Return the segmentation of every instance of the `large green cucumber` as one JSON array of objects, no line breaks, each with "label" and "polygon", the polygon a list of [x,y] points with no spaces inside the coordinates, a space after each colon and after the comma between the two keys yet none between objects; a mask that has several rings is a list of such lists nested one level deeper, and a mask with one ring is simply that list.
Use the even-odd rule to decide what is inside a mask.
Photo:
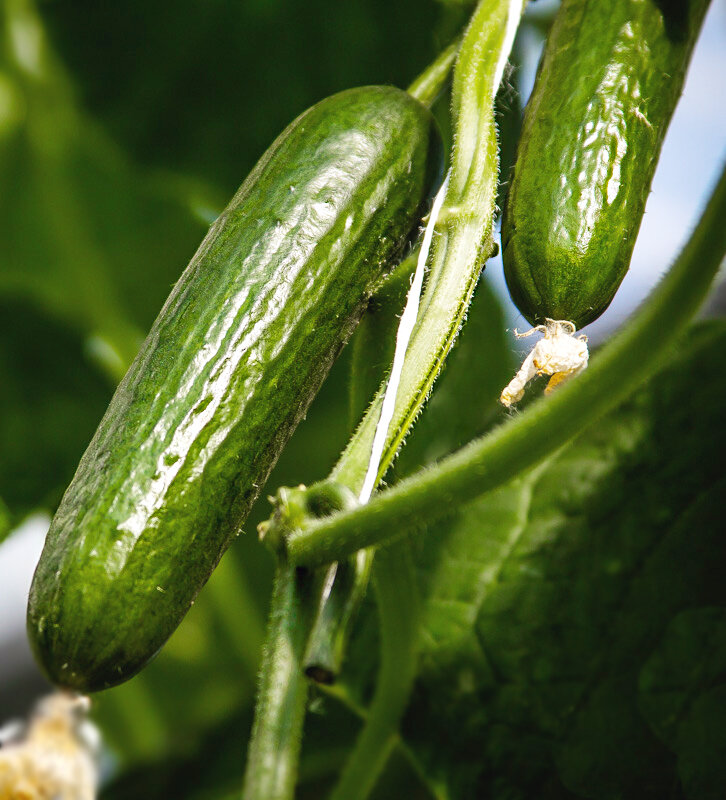
[{"label": "large green cucumber", "polygon": [[244,520],[285,443],[308,406],[390,262],[418,222],[440,163],[440,148],[430,112],[406,93],[391,87],[363,87],[327,98],[297,118],[270,147],[212,228],[169,297],[140,352],[116,392],[52,522],[31,589],[28,614],[29,635],[40,663],[55,684],[91,692],[119,683],[141,669],[175,629]]},{"label": "large green cucumber", "polygon": [[598,317],[607,308],[627,271],[664,136],[682,88],[689,59],[708,6],[708,0],[610,0],[606,2],[563,0],[548,38],[533,92],[527,105],[512,183],[503,218],[502,239],[505,276],[514,302],[531,323],[541,323],[546,318],[570,320],[580,327]]}]

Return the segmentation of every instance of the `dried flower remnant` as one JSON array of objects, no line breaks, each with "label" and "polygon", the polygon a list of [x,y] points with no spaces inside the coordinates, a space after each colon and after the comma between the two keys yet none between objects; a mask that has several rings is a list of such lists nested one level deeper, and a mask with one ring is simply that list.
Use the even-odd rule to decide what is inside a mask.
[{"label": "dried flower remnant", "polygon": [[582,371],[587,367],[589,356],[586,335],[575,336],[576,327],[572,322],[548,319],[545,325],[536,326],[525,333],[519,334],[515,329],[515,335],[519,338],[527,337],[536,332],[544,332],[544,337],[536,343],[513,379],[501,393],[500,402],[508,407],[519,401],[522,397],[527,383],[540,374],[551,376],[544,393],[549,393],[565,380]]},{"label": "dried flower remnant", "polygon": [[0,748],[0,800],[95,800],[98,779],[95,752],[97,748],[97,731],[86,718],[90,703],[88,698],[57,692],[41,700],[27,726],[8,726],[9,736]]}]

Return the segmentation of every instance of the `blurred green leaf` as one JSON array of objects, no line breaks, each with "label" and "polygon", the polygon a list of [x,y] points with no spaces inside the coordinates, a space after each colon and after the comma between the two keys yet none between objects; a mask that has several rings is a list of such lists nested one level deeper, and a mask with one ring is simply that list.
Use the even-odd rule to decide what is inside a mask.
[{"label": "blurred green leaf", "polygon": [[726,738],[723,731],[726,718],[726,608],[720,607],[691,608],[675,616],[669,624],[662,638],[641,671],[639,686],[639,707],[652,729],[678,757],[678,771],[687,800],[717,800],[722,797],[726,780]]},{"label": "blurred green leaf", "polygon": [[191,193],[178,182],[150,180],[138,174],[98,127],[79,110],[63,69],[50,48],[44,28],[30,0],[7,0],[0,12],[0,148],[0,220],[1,259],[0,294],[23,297],[39,305],[87,337],[89,349],[113,379],[119,379],[136,351],[141,339],[205,229],[190,213]]},{"label": "blurred green leaf", "polygon": [[91,0],[57,1],[43,4],[42,11],[88,107],[132,153],[146,163],[202,176],[230,192],[285,125],[310,105],[335,92],[358,85],[383,84],[407,86],[455,32],[447,25],[434,35],[441,11],[432,0],[351,0],[342,4],[323,0],[246,0],[218,0],[201,4],[195,0],[159,0],[153,3],[129,0],[121,4],[100,4]]},{"label": "blurred green leaf", "polygon": [[0,497],[0,543],[5,539],[12,529],[11,517],[10,512],[3,500]]},{"label": "blurred green leaf", "polygon": [[0,501],[0,532],[5,518],[8,523],[37,508],[53,509],[76,469],[77,464],[108,402],[111,392],[107,382],[83,355],[83,339],[27,302],[11,302],[0,297],[0,491],[4,503]]},{"label": "blurred green leaf", "polygon": [[[673,754],[653,734],[638,707],[638,675],[675,614],[694,605],[726,606],[726,553],[721,534],[726,431],[721,423],[722,391],[703,379],[726,343],[726,323],[699,325],[664,371],[627,402],[541,468],[467,507],[452,521],[419,537],[417,555],[426,602],[426,623],[420,680],[404,733],[435,785],[444,786],[444,797],[538,798],[668,798],[678,784]],[[717,769],[717,744],[699,761],[699,769]],[[713,714],[724,728],[723,705],[715,703]]]},{"label": "blurred green leaf", "polygon": [[[206,226],[193,216],[191,205],[206,207],[209,193],[168,176],[151,178],[139,174],[102,132],[79,110],[63,69],[48,45],[46,34],[30,0],[8,0],[0,11],[0,187],[0,304],[2,308],[0,323],[0,493],[12,519],[39,506],[53,510],[109,400],[111,386],[121,376]],[[89,360],[99,366],[111,380],[103,380]]]},{"label": "blurred green leaf", "polygon": [[185,758],[177,756],[133,767],[110,784],[101,793],[101,800],[135,800],[140,797],[146,800],[166,800],[170,798],[180,798],[212,800],[240,795],[240,764],[244,763],[246,744],[252,720],[250,713],[237,713],[230,716],[193,756]]}]

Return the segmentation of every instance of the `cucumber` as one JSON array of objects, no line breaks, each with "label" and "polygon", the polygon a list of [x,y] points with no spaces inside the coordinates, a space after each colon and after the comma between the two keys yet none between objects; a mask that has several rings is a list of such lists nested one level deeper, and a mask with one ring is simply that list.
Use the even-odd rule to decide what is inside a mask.
[{"label": "cucumber", "polygon": [[336,94],[303,113],[273,143],[211,229],[166,302],[139,353],[116,392],[55,515],[32,583],[28,611],[29,635],[38,660],[53,683],[88,693],[118,684],[136,673],[159,649],[180,622],[231,540],[235,537],[285,443],[303,415],[385,271],[418,222],[441,165],[441,151],[432,116],[422,104],[392,87],[365,87]]},{"label": "cucumber", "polygon": [[564,0],[549,35],[531,98],[527,105],[512,183],[503,216],[502,235],[504,270],[511,296],[523,315],[534,325],[549,319],[572,321],[578,328],[594,320],[607,308],[627,271],[664,136],[682,88],[689,59],[708,6],[708,0],[613,0],[597,3],[584,0]]}]

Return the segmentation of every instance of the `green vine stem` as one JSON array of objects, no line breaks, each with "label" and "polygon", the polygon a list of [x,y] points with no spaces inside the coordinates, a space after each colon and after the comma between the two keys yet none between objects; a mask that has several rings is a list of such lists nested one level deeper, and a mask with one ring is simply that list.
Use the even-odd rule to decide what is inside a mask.
[{"label": "green vine stem", "polygon": [[363,549],[344,561],[332,564],[325,569],[321,584],[321,591],[316,615],[304,655],[303,666],[306,675],[318,684],[329,685],[335,683],[341,670],[350,631],[367,589],[373,564],[373,549]]},{"label": "green vine stem", "polygon": [[379,612],[381,637],[381,661],[374,697],[369,710],[368,719],[336,786],[330,800],[363,800],[369,795],[397,740],[398,725],[405,709],[416,673],[417,651],[420,624],[416,580],[406,540],[377,551],[374,568],[374,584]]},{"label": "green vine stem", "polygon": [[[398,753],[407,763],[422,785],[433,800],[449,800],[448,793],[432,777],[419,757],[403,739],[399,731],[395,733],[392,750]],[[363,722],[367,722],[369,710],[359,704],[357,700],[353,698],[347,688],[338,684],[333,686],[321,686],[321,692],[331,698],[344,707]]]},{"label": "green vine stem", "polygon": [[[308,644],[305,669],[316,671],[318,677],[332,684],[340,671],[353,615],[365,592],[372,573],[380,622],[380,663],[375,695],[366,713],[366,721],[332,797],[348,800],[367,797],[396,742],[400,742],[398,728],[416,673],[416,647],[418,640],[418,617],[417,588],[409,554],[404,543],[398,543],[378,554],[371,548],[359,551],[350,559],[331,565],[326,575],[326,592]],[[395,271],[375,298],[356,332],[351,369],[351,407],[356,419],[371,398],[393,358],[400,311],[404,306],[418,258],[417,247]],[[352,488],[358,496],[361,485]]]},{"label": "green vine stem", "polygon": [[703,301],[726,251],[726,172],[725,168],[696,229],[675,263],[640,311],[595,355],[588,370],[561,387],[552,396],[539,399],[522,414],[440,462],[436,468],[418,473],[373,498],[369,504],[307,525],[292,532],[287,540],[287,554],[294,564],[318,565],[339,559],[359,549],[390,540],[413,526],[425,524],[506,482],[515,475],[539,463],[620,402],[666,359],[669,351]]},{"label": "green vine stem", "polygon": [[[429,357],[423,375],[404,376],[401,387],[407,387],[403,422],[400,409],[394,419],[395,435],[379,475],[379,481],[426,396],[462,322],[482,264],[482,253],[491,252],[491,232],[497,181],[497,155],[493,103],[503,67],[501,50],[506,60],[525,0],[499,0],[491,7],[483,0],[473,15],[466,40],[480,39],[465,52],[460,51],[454,83],[454,119],[463,122],[454,150],[452,170],[457,173],[456,192],[451,195],[444,223],[446,247],[437,247],[422,306],[425,310],[411,343],[412,349],[418,342],[419,356]],[[295,573],[284,559],[278,567],[244,786],[244,800],[288,800],[294,791],[306,693],[302,667],[302,644],[310,626],[299,618],[303,609],[319,608],[312,597],[302,601],[295,589]],[[382,700],[375,702],[350,767],[353,775],[363,769],[376,770],[370,781],[371,787],[390,750],[388,734],[377,743],[369,731],[395,733],[414,676],[406,671],[405,686],[395,679],[395,663],[384,652],[381,679]],[[361,488],[382,399],[381,392],[338,465],[347,467],[331,476],[340,486]],[[424,102],[432,102],[442,89],[457,50],[454,43],[413,84],[414,95]],[[408,636],[399,627],[401,620],[412,613],[414,594],[407,594],[408,601],[397,613],[382,612],[395,634],[385,634],[406,649],[398,654],[406,661],[416,657]],[[375,584],[384,609],[397,584],[392,575],[387,587],[385,564]],[[437,322],[438,340],[431,355],[432,337],[420,332]],[[304,525],[299,519],[296,525],[276,526],[283,535]],[[516,8],[515,25],[510,22],[511,8]],[[437,311],[442,287],[446,296]]]},{"label": "green vine stem", "polygon": [[[335,682],[341,668],[350,629],[369,582],[374,556],[373,549],[360,551],[343,563],[329,565],[322,586],[323,591],[306,652],[304,666],[308,676],[320,683],[329,685]],[[418,256],[418,247],[414,249],[390,276],[372,300],[356,331],[352,346],[350,389],[351,418],[356,421],[364,412],[392,361],[400,311],[404,305]],[[361,485],[348,487],[357,495],[360,491]]]},{"label": "green vine stem", "polygon": [[411,84],[408,88],[407,92],[428,107],[432,106],[441,93],[448,80],[450,72],[458,53],[461,41],[457,39],[444,50],[438,56]]},{"label": "green vine stem", "polygon": [[[425,401],[461,326],[484,262],[495,249],[492,233],[498,178],[498,155],[494,109],[494,102],[523,9],[523,0],[482,0],[474,12],[459,50],[452,87],[452,112],[455,134],[451,157],[449,185],[436,230],[426,283],[415,327],[408,348],[392,420],[378,472],[378,482],[383,477]],[[385,385],[379,392],[331,475],[333,479],[347,486],[360,485],[364,477],[385,391]],[[419,78],[412,87],[425,85]]]},{"label": "green vine stem", "polygon": [[[372,551],[359,553],[345,565],[334,563],[329,566],[322,584],[322,594],[304,660],[305,673],[315,681],[326,684],[335,682],[340,669],[350,627],[369,582],[373,559]],[[372,302],[373,311],[362,321],[356,333],[351,381],[351,409],[355,420],[364,410],[380,381],[381,358],[370,359],[371,352],[388,357],[388,348],[381,343],[395,342],[396,315],[404,303],[409,279],[415,268],[418,250],[414,250],[390,276]],[[457,38],[413,81],[408,90],[411,95],[430,108],[445,88],[461,43]],[[359,474],[360,480],[347,483],[339,481],[356,492],[360,491],[363,474]],[[351,454],[355,459],[365,453],[362,446]],[[352,473],[364,473],[367,465],[363,464]],[[385,359],[386,364],[390,364],[391,350],[390,357]]]},{"label": "green vine stem", "polygon": [[[425,399],[458,330],[483,264],[481,255],[490,243],[498,174],[498,155],[493,113],[494,99],[522,12],[522,0],[511,0],[492,5],[484,0],[474,14],[461,46],[454,77],[453,112],[456,137],[449,182],[457,181],[453,197],[447,189],[448,208],[431,269],[427,291],[418,316],[418,340],[415,331],[407,352],[407,365],[418,355],[411,350],[419,343],[418,357],[428,358],[422,375],[421,363],[402,380],[396,396],[408,406],[402,417],[401,406],[397,401],[398,418],[394,417],[394,434],[387,436],[388,452],[383,461],[391,459]],[[367,721],[332,796],[333,800],[364,800],[370,792],[391,751],[415,679],[418,636],[418,612],[417,587],[406,543],[399,543],[377,555],[373,570],[381,628],[381,661],[375,693]],[[354,439],[355,444],[347,449],[330,477],[359,492],[366,472],[385,390],[384,385]],[[409,91],[422,94],[427,82],[418,79]],[[376,484],[385,472],[387,465],[378,468]],[[438,337],[432,334],[431,323],[437,323]],[[358,554],[370,560],[370,552]],[[375,340],[368,349],[376,351]],[[483,148],[484,162],[478,159]],[[463,204],[454,209],[451,202]],[[386,349],[378,342],[378,351]]]},{"label": "green vine stem", "polygon": [[[319,595],[318,576],[307,569],[298,569],[284,558],[278,557],[265,647],[261,667],[257,699],[243,787],[243,800],[291,800],[294,794],[307,697],[308,683],[302,668],[302,660],[311,625],[315,599]],[[281,488],[274,499],[275,510],[273,518],[275,534],[282,536],[288,531],[299,527],[305,519],[322,516],[350,506],[355,500],[350,492],[337,486],[321,486],[316,489],[300,487],[293,489]],[[279,547],[272,542],[274,551],[279,552]],[[263,523],[262,528],[270,527],[270,523]]]},{"label": "green vine stem", "polygon": [[[39,292],[34,299],[86,337],[86,352],[114,386],[122,379],[143,341],[144,334],[130,318],[111,277],[114,271],[92,233],[85,205],[88,198],[65,162],[69,153],[88,145],[79,136],[89,128],[80,112],[67,74],[54,51],[35,3],[30,0],[7,0],[0,7],[0,35],[5,40],[0,59],[0,71],[11,87],[12,97],[22,98],[21,126],[25,164],[31,177],[42,190],[37,196],[39,218],[50,241],[54,242],[55,261],[50,279],[36,280],[28,269],[15,274],[13,259],[3,265],[2,281],[20,281],[24,291]],[[102,140],[95,131],[92,140],[97,151]],[[32,51],[25,51],[20,42],[33,41]],[[12,31],[23,31],[23,37],[11,35]],[[36,191],[31,183],[26,190]],[[71,285],[74,292],[66,293]]]},{"label": "green vine stem", "polygon": [[[360,551],[345,564],[332,563],[327,569],[322,585],[322,594],[304,660],[305,674],[319,683],[330,684],[335,681],[340,670],[350,627],[367,588],[373,564],[373,551]],[[351,371],[351,410],[354,420],[364,411],[381,380],[382,365],[390,365],[398,320],[397,315],[405,302],[407,289],[416,264],[418,253],[417,247],[392,274],[371,302],[371,309],[359,325],[353,345],[353,367]],[[456,39],[409,85],[408,92],[430,108],[444,89],[460,47],[460,39]],[[356,493],[360,491],[366,464],[361,464],[357,470],[350,470],[360,478],[345,484]],[[365,446],[353,452],[346,451],[353,459],[365,454]],[[338,467],[345,461],[345,454]]]},{"label": "green vine stem", "polygon": [[[523,8],[523,0],[501,0],[479,3],[461,43],[455,40],[410,86],[408,92],[426,104],[434,101],[444,86],[451,65],[458,54],[454,78],[452,110],[456,134],[452,158],[450,182],[442,215],[442,229],[434,242],[432,263],[416,326],[407,353],[393,417],[377,476],[379,483],[420,410],[461,325],[486,256],[494,249],[491,237],[498,178],[498,157],[494,109],[494,101]],[[386,388],[385,382],[329,478],[358,492],[364,479]],[[326,680],[332,680],[338,668],[346,633],[315,625],[310,647],[310,669]],[[371,554],[358,557],[355,593],[359,597],[369,577]],[[329,567],[330,605],[341,605],[340,589],[335,580],[336,565]],[[319,609],[319,620],[330,619],[324,597]],[[354,385],[354,403],[361,393]]]},{"label": "green vine stem", "polygon": [[[407,294],[413,278],[420,251],[420,242],[394,270],[371,300],[356,330],[351,344],[352,352],[349,393],[351,426],[357,423],[365,413],[372,399],[391,367],[394,355],[396,337],[401,311],[406,302]],[[358,485],[348,487],[359,493],[362,483],[362,479]]]},{"label": "green vine stem", "polygon": [[242,796],[244,800],[288,800],[293,797],[297,774],[302,730],[307,698],[307,682],[300,667],[300,663],[309,627],[305,618],[306,598],[310,590],[311,573],[305,571],[301,573],[289,564],[280,563],[277,568],[271,602],[270,620],[261,669],[256,709],[249,749]]}]

